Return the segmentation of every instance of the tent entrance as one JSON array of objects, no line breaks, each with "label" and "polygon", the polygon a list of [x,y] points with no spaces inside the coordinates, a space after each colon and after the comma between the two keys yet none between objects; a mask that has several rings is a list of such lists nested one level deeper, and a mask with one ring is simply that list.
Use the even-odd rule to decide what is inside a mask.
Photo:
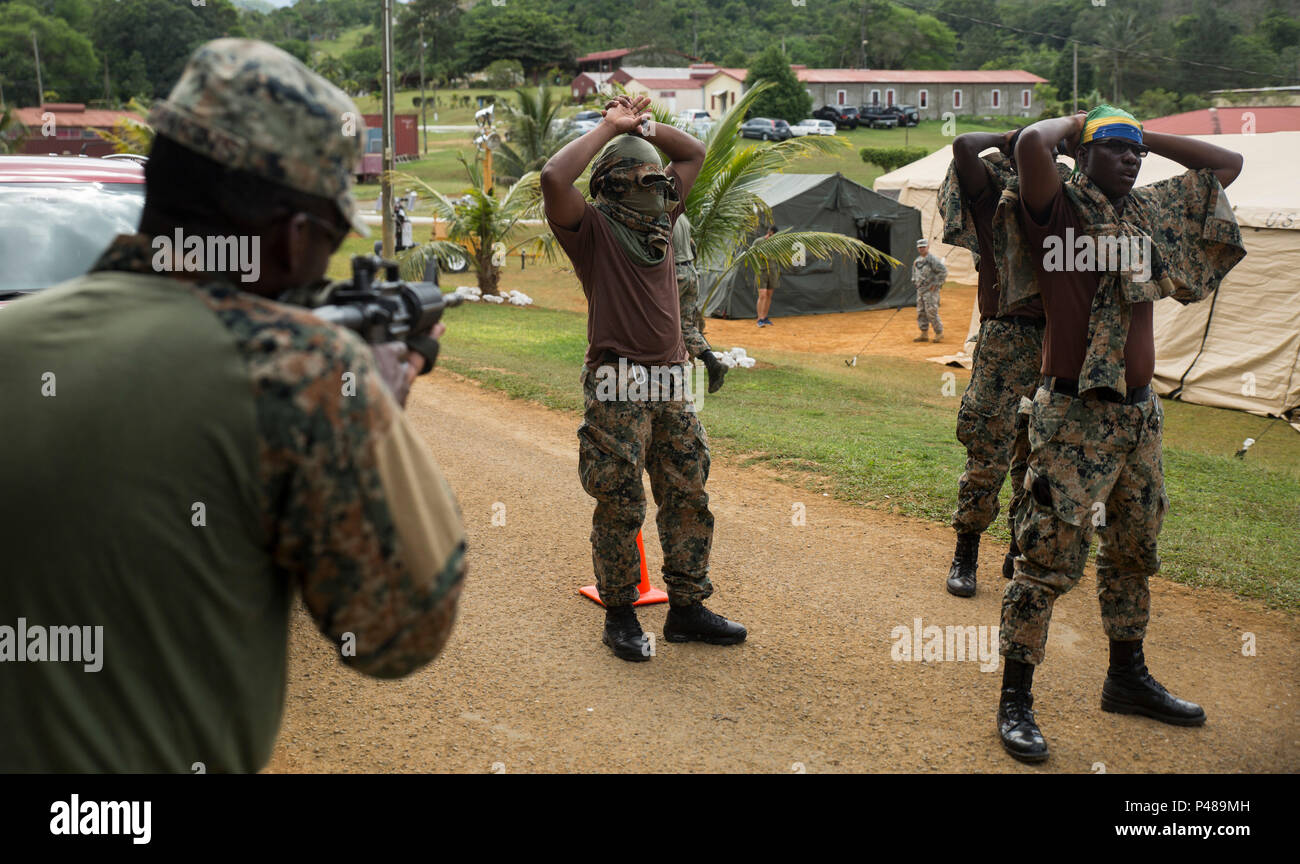
[{"label": "tent entrance", "polygon": [[[891,285],[891,271],[888,263],[872,261],[864,262],[858,261],[858,294],[864,304],[873,304],[882,301],[889,292]],[[858,238],[881,252],[897,258],[890,247],[891,224],[886,221],[877,221],[873,220],[858,229]]]}]

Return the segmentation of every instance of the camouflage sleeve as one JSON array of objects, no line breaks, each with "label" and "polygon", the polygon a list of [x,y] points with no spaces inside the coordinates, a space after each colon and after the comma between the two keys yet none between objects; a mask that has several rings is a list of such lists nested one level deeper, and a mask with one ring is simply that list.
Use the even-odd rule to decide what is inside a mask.
[{"label": "camouflage sleeve", "polygon": [[1161,296],[1172,296],[1184,304],[1202,300],[1217,288],[1224,277],[1245,255],[1238,223],[1220,183],[1211,169],[1198,169],[1132,191],[1132,195],[1148,222],[1158,263],[1152,274],[1152,280],[1159,283]]},{"label": "camouflage sleeve", "polygon": [[698,275],[692,263],[685,262],[677,265],[681,330],[685,345],[692,358],[697,358],[710,348],[698,325]]},{"label": "camouflage sleeve", "polygon": [[323,633],[341,648],[343,662],[368,675],[387,678],[404,676],[435,658],[449,637],[465,567],[466,543],[461,516],[449,486],[372,367],[369,349],[357,336],[325,324],[305,311],[231,291],[213,293],[205,299],[236,335],[249,367],[258,428],[263,528],[275,566],[300,583],[304,602]]},{"label": "camouflage sleeve", "polygon": [[936,257],[935,260],[936,270],[935,268],[934,285],[940,288],[947,279],[948,271],[947,267],[941,260]]},{"label": "camouflage sleeve", "polygon": [[[962,191],[955,158],[950,163],[938,194],[938,207],[943,223],[942,239],[944,243],[965,248],[977,255],[980,251],[973,213],[968,200]],[[1008,160],[999,153],[993,153],[986,157],[981,157],[981,162],[988,175],[988,181],[995,191],[1003,188],[1010,174]]]}]

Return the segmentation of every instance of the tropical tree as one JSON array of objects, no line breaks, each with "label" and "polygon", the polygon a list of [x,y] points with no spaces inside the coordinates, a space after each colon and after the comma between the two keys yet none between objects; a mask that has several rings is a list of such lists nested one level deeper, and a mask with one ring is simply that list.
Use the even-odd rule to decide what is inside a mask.
[{"label": "tropical tree", "polygon": [[[145,122],[135,117],[122,117],[108,130],[92,127],[90,131],[113,146],[114,153],[132,153],[146,155],[151,151],[155,131]],[[127,104],[126,109],[141,117],[148,116],[149,108],[134,97]]]},{"label": "tropical tree", "polygon": [[[783,231],[771,237],[750,241],[762,224],[771,222],[771,209],[756,192],[762,179],[782,171],[805,156],[850,146],[839,136],[805,136],[771,144],[747,144],[739,135],[739,127],[752,105],[773,84],[761,83],[750,89],[705,137],[706,155],[700,172],[686,200],[684,209],[690,222],[698,260],[721,273],[701,305],[707,306],[715,292],[738,267],[752,274],[791,266],[798,260],[827,259],[837,255],[898,266],[900,262],[856,238],[832,232],[812,231]],[[558,260],[560,254],[553,234],[545,232],[533,239],[533,248],[549,260]],[[530,219],[542,216],[540,185],[535,182],[522,191],[532,198],[525,212]],[[662,104],[651,107],[656,123],[672,124],[672,118]],[[587,173],[578,182],[579,189],[586,189]],[[522,182],[510,192],[518,192]]]},{"label": "tropical tree", "polygon": [[564,91],[541,86],[534,88],[521,88],[514,90],[516,104],[499,103],[505,110],[505,122],[509,139],[501,143],[494,156],[496,174],[503,182],[512,183],[530,171],[539,171],[550,157],[576,136],[575,132],[565,132],[560,113],[565,107]]},{"label": "tropical tree", "polygon": [[18,121],[13,108],[6,108],[0,116],[0,154],[7,153],[21,153],[28,134],[24,126]]},{"label": "tropical tree", "polygon": [[528,172],[500,198],[484,190],[481,165],[466,160],[463,154],[458,154],[470,184],[460,200],[452,200],[413,175],[405,172],[390,172],[393,181],[420,185],[431,198],[436,217],[447,222],[447,240],[435,240],[405,251],[398,256],[402,274],[407,278],[420,278],[430,260],[435,258],[445,267],[467,255],[475,271],[478,286],[483,294],[497,294],[501,271],[508,255],[530,241],[526,238],[507,246],[532,202],[540,196],[540,175],[536,172]]}]

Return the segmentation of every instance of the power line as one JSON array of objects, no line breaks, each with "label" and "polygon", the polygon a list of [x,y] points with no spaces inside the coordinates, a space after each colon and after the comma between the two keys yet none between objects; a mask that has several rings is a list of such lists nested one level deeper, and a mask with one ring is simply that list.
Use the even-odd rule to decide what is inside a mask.
[{"label": "power line", "polygon": [[922,14],[939,15],[961,19],[1000,29],[1057,40],[1065,44],[1071,43],[1098,48],[1115,53],[1126,54],[1139,54],[1156,60],[1266,77],[1284,81],[1288,80],[1286,76],[1281,74],[1255,71],[1185,59],[1168,57],[1134,49],[1119,49],[1096,42],[1085,41],[1066,36],[1021,28],[999,22],[989,21],[958,13],[916,6],[903,0],[890,0],[895,3]]}]

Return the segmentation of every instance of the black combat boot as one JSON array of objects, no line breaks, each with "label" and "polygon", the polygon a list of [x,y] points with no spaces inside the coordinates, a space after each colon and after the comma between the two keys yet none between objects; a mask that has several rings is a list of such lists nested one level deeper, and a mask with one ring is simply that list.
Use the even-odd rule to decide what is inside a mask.
[{"label": "black combat boot", "polygon": [[961,597],[970,597],[976,594],[976,576],[978,553],[981,535],[977,533],[958,533],[956,549],[946,584],[949,593]]},{"label": "black combat boot", "polygon": [[728,620],[708,610],[702,603],[697,602],[684,606],[671,606],[664,625],[664,638],[670,642],[683,642],[698,641],[716,645],[729,645],[743,642],[747,635],[746,628],[739,624]]},{"label": "black combat boot", "polygon": [[1032,707],[1033,699],[1031,691],[1034,667],[1030,664],[1004,657],[1004,673],[997,718],[998,733],[1005,750],[1016,759],[1030,763],[1042,762],[1048,758],[1048,746],[1037,725]]},{"label": "black combat boot", "polygon": [[1014,559],[1021,554],[1013,534],[1009,549],[1004,559],[1002,570],[1002,574],[1005,579],[1010,580],[1014,578]]},{"label": "black combat boot", "polygon": [[1125,714],[1138,714],[1170,724],[1185,726],[1199,726],[1205,723],[1206,715],[1199,705],[1172,695],[1151,676],[1145,663],[1142,640],[1124,641],[1110,640],[1110,667],[1102,689],[1101,706],[1104,711]]},{"label": "black combat boot", "polygon": [[650,660],[651,656],[648,638],[644,634],[636,616],[633,606],[629,605],[607,607],[605,625],[601,641],[611,648],[615,656],[628,661],[640,662]]}]

